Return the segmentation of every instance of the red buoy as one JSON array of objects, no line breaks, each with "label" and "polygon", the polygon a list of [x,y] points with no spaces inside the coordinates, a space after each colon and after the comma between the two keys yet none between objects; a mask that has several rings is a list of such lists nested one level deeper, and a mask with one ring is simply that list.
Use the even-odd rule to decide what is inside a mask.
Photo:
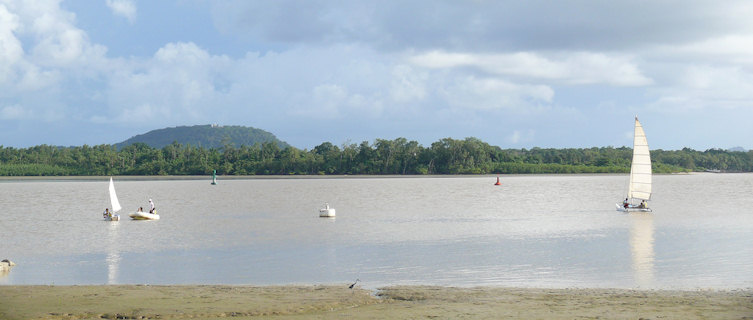
[{"label": "red buoy", "polygon": [[497,181],[496,181],[495,185],[501,185],[499,178],[500,177],[497,177]]}]

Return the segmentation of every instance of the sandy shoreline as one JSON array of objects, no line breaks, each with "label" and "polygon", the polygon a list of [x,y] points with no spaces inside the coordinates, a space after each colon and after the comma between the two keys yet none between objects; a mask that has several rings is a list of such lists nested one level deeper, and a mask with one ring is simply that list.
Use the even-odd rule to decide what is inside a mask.
[{"label": "sandy shoreline", "polygon": [[478,319],[522,318],[531,319],[564,319],[587,318],[618,319],[753,319],[753,290],[715,291],[642,291],[619,289],[554,289],[489,287],[465,288],[421,286],[405,286],[381,288],[376,293],[358,288],[351,290],[345,284],[337,286],[272,286],[178,285],[160,286],[138,285],[64,286],[0,286],[0,319],[217,319],[231,317],[238,319],[272,318],[277,319],[404,319],[428,318],[451,319],[457,318]]}]

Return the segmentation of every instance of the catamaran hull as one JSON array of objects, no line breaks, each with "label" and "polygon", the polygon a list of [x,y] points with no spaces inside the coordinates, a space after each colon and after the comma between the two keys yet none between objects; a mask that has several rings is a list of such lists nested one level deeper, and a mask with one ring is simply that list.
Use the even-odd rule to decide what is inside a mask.
[{"label": "catamaran hull", "polygon": [[630,207],[626,208],[620,204],[616,204],[616,209],[617,211],[626,212],[652,212],[651,208],[644,208]]},{"label": "catamaran hull", "polygon": [[136,212],[132,213],[129,213],[129,217],[130,217],[134,220],[157,220],[161,219],[159,215],[155,213],[141,212]]}]

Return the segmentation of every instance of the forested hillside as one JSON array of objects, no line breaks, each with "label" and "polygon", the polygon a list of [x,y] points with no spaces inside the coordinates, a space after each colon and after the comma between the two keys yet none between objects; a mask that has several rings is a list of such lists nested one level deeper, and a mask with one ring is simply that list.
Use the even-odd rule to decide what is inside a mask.
[{"label": "forested hillside", "polygon": [[143,143],[151,147],[160,149],[175,142],[185,145],[207,148],[221,148],[227,145],[238,147],[245,145],[251,146],[257,144],[268,143],[275,143],[281,148],[285,148],[289,146],[286,142],[280,140],[272,133],[252,127],[236,126],[198,125],[194,126],[182,126],[153,130],[144,134],[138,135],[116,144],[117,149],[136,143]]},{"label": "forested hillside", "polygon": [[[460,140],[445,138],[425,147],[415,141],[399,138],[394,140],[377,139],[374,143],[347,144],[339,146],[326,142],[310,150],[302,150],[291,147],[281,148],[278,144],[269,142],[235,147],[229,144],[220,148],[209,148],[173,143],[161,148],[154,148],[142,143],[137,143],[118,149],[113,145],[58,147],[44,145],[27,148],[0,147],[0,176],[107,175],[206,175],[215,170],[224,175],[385,174],[483,174],[529,173],[629,173],[632,150],[626,147],[615,148],[611,147],[570,149],[502,149],[474,138]],[[728,172],[753,172],[753,151],[744,152],[715,149],[696,151],[688,148],[675,151],[651,150],[654,172],[661,173],[713,170]]]}]

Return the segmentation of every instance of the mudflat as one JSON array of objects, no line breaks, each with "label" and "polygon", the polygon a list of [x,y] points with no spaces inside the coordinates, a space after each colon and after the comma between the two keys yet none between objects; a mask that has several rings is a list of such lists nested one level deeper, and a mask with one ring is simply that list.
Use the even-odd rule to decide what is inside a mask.
[{"label": "mudflat", "polygon": [[399,286],[383,288],[373,291],[360,288],[350,289],[345,284],[322,286],[276,286],[172,285],[161,286],[143,285],[55,286],[0,286],[0,319],[219,319],[223,318],[246,319],[270,318],[277,319],[492,319],[576,319],[580,318],[621,319],[753,319],[753,290],[712,291],[708,290],[691,291],[603,289],[554,289],[487,287],[464,288],[424,286]]}]

